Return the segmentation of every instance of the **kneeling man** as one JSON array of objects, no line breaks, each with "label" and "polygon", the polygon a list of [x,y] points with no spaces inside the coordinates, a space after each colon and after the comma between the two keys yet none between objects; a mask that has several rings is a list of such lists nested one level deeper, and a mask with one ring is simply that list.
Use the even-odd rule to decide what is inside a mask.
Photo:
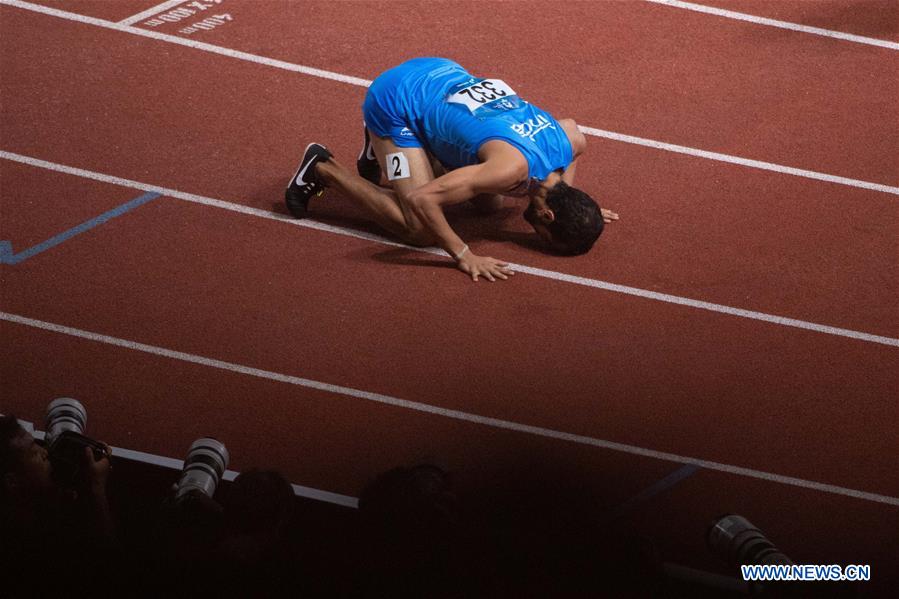
[{"label": "kneeling man", "polygon": [[[607,224],[619,216],[601,208],[585,193],[572,187],[578,158],[586,149],[586,140],[572,119],[555,120],[549,113],[521,99],[504,80],[474,77],[458,64],[445,58],[414,58],[381,74],[371,85],[364,102],[365,143],[357,163],[358,176],[336,161],[324,145],[311,143],[286,191],[286,204],[296,218],[305,217],[310,199],[333,185],[365,207],[379,225],[403,241],[417,246],[438,245],[456,260],[458,268],[476,281],[481,276],[491,281],[513,274],[507,263],[489,257],[476,255],[448,224],[442,206],[470,200],[484,210],[500,207],[502,195],[529,197],[529,204],[523,215],[552,252],[568,255],[586,254]],[[383,172],[391,188],[379,186]]]}]

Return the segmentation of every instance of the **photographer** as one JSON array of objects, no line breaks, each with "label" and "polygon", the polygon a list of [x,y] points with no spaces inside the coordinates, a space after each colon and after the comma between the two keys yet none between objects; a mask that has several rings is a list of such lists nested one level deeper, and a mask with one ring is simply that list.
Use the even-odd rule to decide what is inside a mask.
[{"label": "photographer", "polygon": [[12,416],[2,416],[0,423],[0,565],[11,597],[38,596],[60,591],[67,597],[101,590],[109,580],[109,556],[113,541],[113,526],[105,487],[111,465],[105,456],[97,460],[90,448],[85,447],[78,485],[70,487],[61,484],[56,480],[48,451]]}]

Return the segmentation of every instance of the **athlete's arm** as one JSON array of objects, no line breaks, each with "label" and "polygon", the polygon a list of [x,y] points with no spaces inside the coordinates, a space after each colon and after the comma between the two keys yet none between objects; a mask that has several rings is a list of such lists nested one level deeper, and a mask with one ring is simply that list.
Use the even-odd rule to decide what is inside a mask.
[{"label": "athlete's arm", "polygon": [[[565,170],[562,175],[562,180],[568,185],[573,186],[576,172],[578,157],[586,151],[586,138],[582,132],[578,129],[576,122],[572,119],[564,119],[559,122],[569,139],[572,146],[573,154],[573,159],[571,163]],[[610,210],[600,208],[601,213],[605,223],[619,220],[618,214]]]},{"label": "athlete's arm", "polygon": [[572,119],[563,119],[558,122],[568,138],[572,148],[573,157],[572,161],[562,174],[562,180],[570,186],[573,186],[576,172],[577,161],[579,157],[586,149],[586,139],[582,132],[578,129],[576,122]]},{"label": "athlete's arm", "polygon": [[500,193],[514,186],[527,178],[527,164],[521,153],[509,144],[499,141],[490,141],[483,145],[479,154],[483,162],[453,170],[433,180],[410,193],[406,200],[411,210],[427,229],[431,231],[441,247],[457,260],[459,268],[477,281],[480,275],[492,281],[496,278],[505,279],[512,273],[507,264],[488,257],[483,257],[473,254],[463,240],[455,233],[446,220],[443,211],[444,206],[463,202],[481,193]]}]

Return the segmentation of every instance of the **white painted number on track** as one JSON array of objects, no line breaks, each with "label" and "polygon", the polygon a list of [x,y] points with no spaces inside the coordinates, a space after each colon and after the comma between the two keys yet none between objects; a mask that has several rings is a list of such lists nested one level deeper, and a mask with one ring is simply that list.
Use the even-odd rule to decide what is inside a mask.
[{"label": "white painted number on track", "polygon": [[[224,0],[196,0],[183,4],[172,10],[155,14],[140,24],[144,27],[155,28],[171,23],[177,23],[221,4]],[[233,20],[232,16],[228,13],[223,13],[209,16],[186,27],[180,28],[179,33],[189,35],[201,31],[211,30]]]}]

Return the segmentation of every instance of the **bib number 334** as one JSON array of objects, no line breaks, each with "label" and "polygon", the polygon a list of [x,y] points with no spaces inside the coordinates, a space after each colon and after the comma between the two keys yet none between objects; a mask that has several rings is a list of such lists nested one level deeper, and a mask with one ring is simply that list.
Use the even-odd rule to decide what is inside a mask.
[{"label": "bib number 334", "polygon": [[447,102],[461,104],[465,106],[472,112],[492,102],[516,95],[513,89],[508,86],[504,81],[496,79],[485,79],[474,84],[461,89],[450,95],[447,99]]}]

